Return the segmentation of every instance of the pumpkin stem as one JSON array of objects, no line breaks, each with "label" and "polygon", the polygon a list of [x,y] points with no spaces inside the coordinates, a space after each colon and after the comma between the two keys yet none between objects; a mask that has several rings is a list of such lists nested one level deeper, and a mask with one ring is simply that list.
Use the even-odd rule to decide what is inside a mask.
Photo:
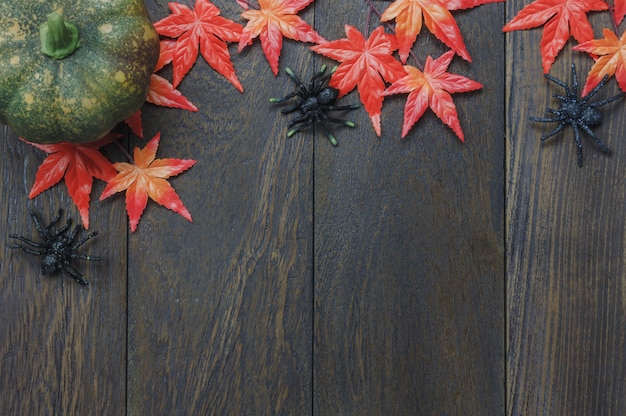
[{"label": "pumpkin stem", "polygon": [[58,12],[54,12],[48,15],[48,21],[42,24],[40,27],[41,51],[46,55],[56,59],[62,59],[73,53],[79,47],[79,35],[77,27],[71,23],[65,22],[62,16]]}]

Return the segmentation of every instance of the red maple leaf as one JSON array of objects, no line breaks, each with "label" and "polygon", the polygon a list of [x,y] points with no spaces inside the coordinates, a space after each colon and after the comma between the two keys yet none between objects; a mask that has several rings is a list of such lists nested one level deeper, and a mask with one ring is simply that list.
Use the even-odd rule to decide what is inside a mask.
[{"label": "red maple leaf", "polygon": [[608,10],[608,6],[603,0],[537,0],[522,9],[513,19],[504,26],[503,31],[507,32],[517,30],[531,29],[545,24],[540,46],[544,73],[548,73],[556,57],[571,35],[579,44],[593,39],[594,34],[590,23],[587,18],[586,13],[590,11]]},{"label": "red maple leaf", "polygon": [[[197,107],[190,102],[186,97],[164,78],[156,74],[152,74],[150,81],[150,85],[146,101],[156,105],[182,109],[195,112],[198,111]],[[160,42],[160,52],[158,61],[154,72],[156,73],[166,65],[172,62],[176,48],[177,42],[169,39],[165,39]]]},{"label": "red maple leaf", "polygon": [[422,116],[429,106],[437,116],[454,131],[461,141],[464,141],[464,135],[459,122],[456,108],[451,97],[452,93],[473,91],[482,88],[481,84],[465,77],[447,72],[448,67],[454,55],[454,51],[448,51],[435,60],[428,56],[423,72],[412,66],[408,65],[404,67],[407,75],[393,84],[384,92],[384,96],[401,93],[409,93],[404,111],[404,120],[402,138],[406,137],[412,127]]},{"label": "red maple leaf", "polygon": [[613,5],[613,9],[615,22],[618,26],[622,21],[623,19],[626,14],[626,0],[614,0]]},{"label": "red maple leaf", "polygon": [[343,96],[358,86],[360,99],[369,115],[377,136],[381,136],[381,125],[380,120],[385,82],[394,82],[406,75],[401,63],[391,55],[397,48],[397,43],[394,35],[386,34],[382,26],[377,27],[367,40],[356,28],[346,24],[345,29],[347,37],[311,47],[314,51],[335,60],[341,62],[331,78],[329,85],[340,90],[340,96]]},{"label": "red maple leaf", "polygon": [[89,228],[89,202],[94,177],[107,182],[116,176],[116,171],[110,161],[98,151],[100,147],[107,144],[121,136],[116,134],[110,134],[95,142],[83,144],[76,144],[64,142],[55,144],[38,144],[22,140],[49,154],[37,170],[35,181],[29,195],[31,199],[60,182],[63,177],[69,194],[79,211],[85,229]]},{"label": "red maple leaf", "polygon": [[102,200],[118,192],[126,191],[126,206],[132,232],[136,231],[138,223],[147,203],[149,197],[163,206],[179,214],[188,220],[192,221],[191,215],[185,207],[177,194],[166,179],[176,175],[192,167],[197,162],[194,160],[169,158],[165,159],[155,159],[160,139],[159,133],[142,149],[134,148],[134,163],[119,162],[112,165],[119,172],[109,182],[99,199]]},{"label": "red maple leaf", "polygon": [[587,95],[596,85],[598,85],[605,75],[611,76],[615,75],[618,83],[622,91],[626,91],[626,58],[623,53],[626,48],[626,33],[618,39],[614,32],[605,28],[603,31],[604,39],[594,39],[580,44],[573,47],[574,50],[586,52],[598,56],[597,60],[591,69],[582,92],[583,96]]},{"label": "red maple leaf", "polygon": [[278,75],[278,64],[282,46],[283,36],[298,41],[314,43],[321,43],[326,41],[312,27],[296,14],[315,0],[259,0],[260,9],[248,9],[241,13],[242,17],[248,20],[239,40],[239,52],[252,43],[253,39],[260,36],[261,45],[267,60],[274,75]]},{"label": "red maple leaf", "polygon": [[141,108],[132,115],[123,121],[130,127],[130,128],[133,133],[139,138],[143,139],[143,128],[141,114]]},{"label": "red maple leaf", "polygon": [[406,62],[410,51],[422,27],[422,23],[441,41],[466,60],[471,61],[460,31],[452,15],[449,10],[465,9],[488,3],[500,2],[505,0],[455,0],[451,1],[423,0],[396,0],[384,11],[381,17],[381,23],[396,19],[395,31],[399,47],[399,53],[402,63]]},{"label": "red maple leaf", "polygon": [[226,42],[235,42],[239,41],[242,29],[241,25],[220,16],[220,10],[208,0],[197,0],[193,11],[187,6],[172,1],[168,5],[173,14],[154,23],[154,27],[160,35],[178,39],[173,52],[173,87],[177,87],[196,61],[199,51],[209,65],[225,77],[242,93],[243,89],[237,77],[231,60]]}]

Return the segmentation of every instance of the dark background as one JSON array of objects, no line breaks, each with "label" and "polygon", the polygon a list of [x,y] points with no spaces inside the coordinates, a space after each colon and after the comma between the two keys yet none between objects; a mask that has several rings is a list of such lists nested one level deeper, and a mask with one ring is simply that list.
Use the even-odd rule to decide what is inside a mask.
[{"label": "dark background", "polygon": [[[150,201],[135,233],[129,234],[123,193],[98,202],[104,183],[95,182],[90,211],[91,228],[101,233],[82,250],[105,258],[100,262],[79,262],[91,284],[83,288],[67,277],[48,278],[39,274],[40,259],[9,249],[9,232],[37,236],[27,212],[32,208],[49,220],[60,206],[77,219],[78,214],[62,183],[31,201],[26,198],[45,154],[22,142],[7,127],[0,130],[1,216],[8,226],[0,242],[0,413],[8,415],[178,415],[205,414],[228,415],[626,415],[625,363],[624,188],[623,103],[603,107],[604,123],[594,131],[615,152],[610,158],[596,151],[584,137],[585,167],[578,168],[572,129],[541,146],[538,138],[553,126],[530,123],[527,118],[559,104],[550,95],[560,90],[543,78],[539,48],[542,29],[503,35],[502,26],[530,1],[510,1],[454,12],[473,62],[455,57],[449,70],[484,84],[480,91],[453,95],[466,139],[464,145],[429,109],[404,140],[400,138],[406,94],[385,98],[382,119],[382,137],[377,138],[363,108],[348,114],[357,126],[334,129],[340,146],[333,148],[321,132],[311,130],[286,138],[288,118],[267,100],[294,90],[283,69],[289,67],[306,79],[330,60],[311,52],[305,44],[284,40],[279,77],[273,77],[257,40],[240,54],[230,45],[232,60],[245,91],[243,95],[200,59],[178,88],[201,110],[197,113],[146,105],[142,111],[146,140],[161,132],[161,144],[156,157],[196,158],[194,168],[170,181],[193,216],[193,224]],[[365,1],[318,0],[299,15],[328,40],[343,38],[345,22],[363,31],[367,10]],[[569,66],[575,61],[583,79],[593,62],[586,54],[572,52],[569,41],[550,73],[569,82]],[[424,29],[413,51],[422,60],[448,50]],[[245,24],[235,1],[214,1],[225,17]],[[170,14],[165,0],[146,1],[153,21]],[[608,13],[590,15],[598,38],[610,22]],[[607,97],[618,91],[614,79],[597,97]],[[342,100],[342,104],[359,101],[356,91]],[[390,2],[373,1],[381,11]],[[132,138],[121,142],[144,146]],[[115,147],[105,149],[115,159]]]}]

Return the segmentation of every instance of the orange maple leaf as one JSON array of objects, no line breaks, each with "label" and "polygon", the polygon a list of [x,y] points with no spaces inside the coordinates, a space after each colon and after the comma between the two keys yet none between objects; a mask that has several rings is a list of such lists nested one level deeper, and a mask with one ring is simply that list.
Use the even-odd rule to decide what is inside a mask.
[{"label": "orange maple leaf", "polygon": [[339,90],[342,97],[356,87],[358,88],[360,99],[369,115],[377,136],[381,136],[381,115],[385,82],[393,82],[406,75],[401,63],[391,55],[397,48],[396,36],[384,33],[384,28],[380,26],[375,29],[367,40],[362,33],[352,26],[345,24],[346,38],[328,42],[311,47],[314,51],[335,60],[341,62],[331,78],[329,85]]},{"label": "orange maple leaf", "polygon": [[179,214],[188,220],[192,221],[191,215],[185,207],[176,192],[165,179],[176,175],[192,167],[196,162],[195,160],[181,159],[155,159],[160,139],[159,133],[142,149],[135,147],[134,152],[134,164],[123,162],[112,164],[118,173],[108,184],[100,197],[101,201],[117,192],[126,191],[126,206],[130,222],[131,233],[136,231],[138,223],[147,203],[149,197],[163,206]]},{"label": "orange maple leaf", "polygon": [[402,138],[406,137],[412,127],[422,116],[429,106],[439,118],[453,130],[460,140],[464,142],[464,136],[458,118],[458,113],[451,97],[452,93],[473,91],[483,87],[480,83],[459,75],[448,73],[447,69],[454,55],[454,51],[448,51],[435,60],[428,56],[423,71],[409,65],[404,66],[407,75],[393,84],[384,92],[385,96],[402,93],[409,93],[404,111],[404,120]]},{"label": "orange maple leaf", "polygon": [[260,9],[248,9],[241,13],[242,17],[249,20],[240,37],[238,51],[241,52],[246,46],[251,44],[253,39],[260,36],[261,45],[267,60],[274,75],[278,75],[278,64],[282,46],[282,36],[298,41],[313,43],[321,43],[326,41],[312,27],[296,14],[315,0],[259,0]]},{"label": "orange maple leaf", "polygon": [[90,196],[94,177],[108,182],[117,174],[111,163],[98,149],[121,136],[116,134],[110,134],[93,143],[76,144],[65,142],[53,144],[40,144],[24,141],[48,154],[36,173],[35,181],[29,195],[31,199],[58,183],[64,178],[68,192],[78,209],[85,229],[89,229],[89,208]]},{"label": "orange maple leaf", "polygon": [[465,9],[475,7],[482,4],[505,1],[503,0],[456,0],[447,2],[434,0],[396,0],[385,10],[380,19],[382,23],[395,19],[396,24],[395,31],[399,47],[399,53],[402,63],[406,62],[410,51],[422,27],[422,22],[441,41],[466,60],[471,61],[460,31],[452,15],[449,10]]},{"label": "orange maple leaf", "polygon": [[586,52],[595,55],[599,56],[590,71],[586,82],[582,92],[582,96],[586,95],[597,85],[598,85],[605,75],[611,76],[615,75],[618,83],[622,91],[626,91],[626,58],[623,53],[626,48],[626,33],[618,39],[614,32],[605,28],[603,31],[604,39],[594,39],[580,44],[573,47],[574,50]]},{"label": "orange maple leaf", "polygon": [[594,34],[590,23],[587,18],[586,13],[590,11],[608,10],[608,6],[603,0],[537,0],[522,9],[513,19],[504,26],[503,31],[507,32],[534,28],[545,24],[542,38],[540,43],[543,69],[544,73],[548,73],[556,57],[571,35],[580,43],[586,42],[593,39]]},{"label": "orange maple leaf", "polygon": [[154,23],[154,27],[160,35],[177,39],[173,53],[173,88],[177,87],[196,61],[199,51],[210,66],[230,81],[242,93],[243,88],[235,73],[226,42],[238,42],[243,28],[239,24],[220,16],[220,10],[208,0],[197,0],[193,10],[184,5],[174,2],[168,4],[172,14]]}]

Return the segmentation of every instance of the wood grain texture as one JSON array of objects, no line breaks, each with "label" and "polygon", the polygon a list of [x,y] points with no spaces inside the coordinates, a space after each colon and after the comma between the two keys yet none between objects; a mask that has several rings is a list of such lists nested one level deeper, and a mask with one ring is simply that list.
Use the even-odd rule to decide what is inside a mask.
[{"label": "wood grain texture", "polygon": [[[385,414],[454,415],[500,415],[504,406],[504,318],[502,314],[504,286],[503,177],[503,91],[504,39],[496,22],[503,21],[503,5],[489,5],[455,15],[474,61],[470,64],[455,57],[450,70],[483,83],[484,88],[476,93],[454,95],[467,142],[463,143],[429,110],[403,141],[400,137],[405,96],[386,98],[382,116],[382,138],[377,138],[364,110],[350,114],[358,127],[337,133],[341,145],[333,149],[319,133],[316,137],[315,162],[315,275],[314,414],[325,415]],[[366,15],[365,2],[316,1],[316,27],[328,40],[345,37],[343,25],[334,16],[362,30]],[[416,50],[423,63],[427,53],[437,57],[446,50],[439,42],[423,30]],[[356,92],[343,99],[347,102],[359,100]],[[389,3],[373,2],[382,9]]]},{"label": "wood grain texture", "polygon": [[[507,244],[507,306],[508,326],[507,415],[626,415],[626,387],[624,383],[625,313],[624,226],[625,184],[623,170],[626,160],[622,137],[626,112],[623,101],[600,108],[605,121],[593,130],[614,152],[610,158],[595,150],[592,141],[583,134],[584,167],[577,167],[573,129],[567,128],[552,139],[542,144],[538,138],[556,126],[529,122],[529,116],[542,116],[546,108],[557,108],[559,103],[550,94],[563,92],[559,87],[543,79],[539,51],[541,29],[507,35],[507,205],[506,216]],[[593,62],[586,54],[570,51],[574,43],[570,41],[559,55],[550,72],[554,76],[571,84],[570,64],[575,62],[582,85]],[[602,27],[611,27],[607,15],[592,16],[596,37],[600,37]],[[613,78],[593,101],[617,94],[618,88]],[[528,2],[508,1],[507,14],[511,18]]]},{"label": "wood grain texture", "polygon": [[[126,405],[126,222],[123,207],[115,208],[92,202],[91,225],[103,232],[81,248],[81,252],[103,256],[102,262],[79,261],[76,265],[90,282],[85,288],[66,276],[46,277],[40,273],[41,259],[8,247],[15,242],[7,236],[13,232],[40,241],[29,215],[31,209],[41,216],[43,223],[49,223],[60,207],[77,221],[78,213],[63,184],[58,185],[32,201],[26,200],[38,167],[46,155],[22,142],[4,125],[0,131],[0,193],[3,197],[0,212],[3,222],[0,249],[2,256],[0,263],[0,341],[0,415],[49,415],[124,414]],[[95,183],[92,199],[102,191],[103,183]]]},{"label": "wood grain texture", "polygon": [[[162,133],[161,155],[198,159],[192,170],[170,181],[192,214],[193,224],[157,205],[149,203],[136,233],[130,236],[129,283],[129,414],[305,415],[311,413],[312,251],[312,140],[307,134],[287,139],[287,118],[268,102],[269,97],[284,95],[295,87],[284,73],[275,79],[257,41],[240,55],[232,44],[232,59],[245,91],[241,94],[200,58],[179,88],[201,110],[195,114],[173,110],[145,108],[147,135]],[[302,46],[286,40],[281,58],[281,72],[288,65],[298,73],[313,70],[299,52]],[[224,16],[237,21],[241,9],[235,2],[216,1]],[[155,20],[166,15],[165,1],[147,2]],[[312,19],[312,9],[301,15]]]}]

